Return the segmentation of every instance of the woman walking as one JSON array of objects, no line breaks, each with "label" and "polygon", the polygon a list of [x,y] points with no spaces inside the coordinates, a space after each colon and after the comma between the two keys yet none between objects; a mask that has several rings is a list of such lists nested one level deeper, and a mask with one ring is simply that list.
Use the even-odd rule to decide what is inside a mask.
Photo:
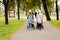
[{"label": "woman walking", "polygon": [[30,9],[27,17],[28,21],[28,24],[27,29],[32,29],[33,18],[32,11]]},{"label": "woman walking", "polygon": [[43,29],[43,24],[42,26],[43,22],[43,15],[41,11],[42,10],[39,10],[37,16],[37,28],[41,30],[42,27]]}]

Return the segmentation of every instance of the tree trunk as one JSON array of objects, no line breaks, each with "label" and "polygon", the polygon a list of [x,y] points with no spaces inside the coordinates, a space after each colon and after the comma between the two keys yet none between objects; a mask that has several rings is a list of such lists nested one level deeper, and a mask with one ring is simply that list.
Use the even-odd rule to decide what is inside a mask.
[{"label": "tree trunk", "polygon": [[5,24],[8,24],[8,9],[6,4],[5,7]]},{"label": "tree trunk", "polygon": [[59,16],[58,9],[57,0],[56,1],[56,14],[57,20],[59,20]]},{"label": "tree trunk", "polygon": [[50,21],[51,20],[49,14],[46,3],[45,4],[45,0],[42,0],[44,9],[45,10],[45,14],[48,21]]},{"label": "tree trunk", "polygon": [[20,20],[20,11],[19,13],[20,10],[19,9],[20,5],[18,3],[17,8],[18,16],[18,20]]}]

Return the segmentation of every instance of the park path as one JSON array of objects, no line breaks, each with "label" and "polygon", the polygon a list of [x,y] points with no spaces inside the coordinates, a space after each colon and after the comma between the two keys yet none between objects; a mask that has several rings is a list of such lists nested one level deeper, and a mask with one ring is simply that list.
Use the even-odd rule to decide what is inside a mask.
[{"label": "park path", "polygon": [[12,36],[10,40],[60,40],[60,30],[59,30],[54,27],[50,25],[52,24],[49,24],[49,23],[45,21],[43,24],[44,28],[45,29],[39,30],[35,29],[37,30],[32,30],[30,31],[26,29],[27,24],[24,25],[21,29],[16,32],[14,36]]}]

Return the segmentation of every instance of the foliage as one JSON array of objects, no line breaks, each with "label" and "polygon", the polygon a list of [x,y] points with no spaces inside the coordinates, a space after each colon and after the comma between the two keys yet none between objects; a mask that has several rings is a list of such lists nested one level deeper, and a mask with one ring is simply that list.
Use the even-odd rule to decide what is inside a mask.
[{"label": "foliage", "polygon": [[16,5],[15,0],[9,0],[8,6],[9,4],[9,10],[14,10]]},{"label": "foliage", "polygon": [[[20,3],[25,7],[25,10],[33,9],[34,7],[38,8],[36,7],[41,8],[41,4],[42,2],[41,1],[43,0],[9,0],[9,7],[12,9],[14,9],[14,6],[16,2],[15,1],[17,1],[17,3],[21,4]],[[52,0],[46,0],[46,2],[49,12],[54,11],[52,10],[54,7],[54,0],[50,1]],[[4,0],[6,1],[8,0]]]},{"label": "foliage", "polygon": [[39,8],[40,4],[40,0],[23,0],[23,1],[22,5],[25,6],[25,8],[24,6],[25,10],[33,9],[35,6],[37,9],[37,5]]},{"label": "foliage", "polygon": [[49,12],[53,12],[54,10],[54,0],[46,0],[47,7]]}]

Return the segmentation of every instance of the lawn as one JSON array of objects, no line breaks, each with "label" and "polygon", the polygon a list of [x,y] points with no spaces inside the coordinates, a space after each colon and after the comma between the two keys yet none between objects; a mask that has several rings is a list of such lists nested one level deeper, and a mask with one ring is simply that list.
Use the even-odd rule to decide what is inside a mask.
[{"label": "lawn", "polygon": [[59,29],[60,29],[60,19],[59,21],[55,20],[50,21],[50,23],[55,27]]},{"label": "lawn", "polygon": [[23,26],[26,21],[26,19],[22,20],[13,19],[9,19],[9,25],[5,25],[4,20],[4,18],[0,18],[0,40],[9,40],[12,35],[19,29],[22,27],[22,24]]}]

